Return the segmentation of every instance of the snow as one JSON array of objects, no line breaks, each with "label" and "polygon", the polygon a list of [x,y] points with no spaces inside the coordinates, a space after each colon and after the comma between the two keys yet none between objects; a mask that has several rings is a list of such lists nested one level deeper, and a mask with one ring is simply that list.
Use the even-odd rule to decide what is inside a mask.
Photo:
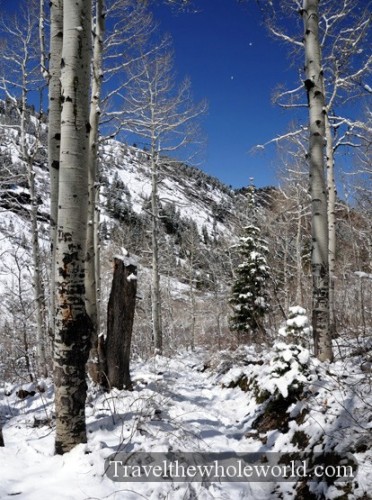
[{"label": "snow", "polygon": [[[244,429],[241,424],[245,416],[248,396],[237,389],[223,389],[207,374],[203,374],[194,370],[195,364],[201,363],[197,356],[185,353],[174,360],[158,357],[154,358],[146,365],[141,363],[137,364],[133,377],[135,388],[133,392],[113,391],[108,395],[100,394],[90,400],[87,406],[88,444],[79,446],[61,457],[53,455],[53,429],[46,427],[32,428],[34,417],[51,416],[53,409],[52,392],[19,402],[14,395],[7,399],[9,411],[14,415],[4,427],[6,447],[0,450],[2,467],[0,471],[0,499],[14,494],[19,498],[30,500],[69,499],[105,498],[111,495],[115,498],[164,498],[167,494],[173,498],[184,498],[191,486],[181,483],[160,484],[156,483],[114,483],[104,475],[104,459],[116,451],[166,451],[170,448],[191,451],[203,450],[215,452],[225,450],[245,451],[246,447],[243,438]],[[198,498],[239,498],[252,489],[252,484],[228,483],[205,485],[193,483]],[[261,484],[254,488],[260,498],[267,498],[270,484]],[[157,407],[160,411],[159,416],[154,412]]]},{"label": "snow", "polygon": [[[195,185],[193,180],[185,177],[177,176],[177,167],[173,166],[167,173],[167,177],[162,178],[158,186],[159,198],[162,203],[174,203],[182,218],[194,220],[201,234],[204,225],[210,235],[214,231],[234,239],[234,233],[226,223],[216,222],[215,228],[213,222],[214,216],[212,210],[213,203],[220,204],[227,200],[227,195],[208,185],[208,192],[203,191],[203,198],[199,194],[200,189]],[[150,197],[151,191],[151,172],[146,152],[132,148],[114,140],[109,140],[103,147],[103,157],[111,169],[105,173],[111,179],[116,171],[119,178],[129,190],[132,209],[138,214],[142,212],[144,201]]]},{"label": "snow", "polygon": [[[14,387],[11,396],[5,391],[0,391],[0,410],[7,421],[4,427],[5,448],[0,448],[0,498],[16,496],[22,500],[112,498],[133,500],[138,498],[157,499],[163,498],[180,499],[255,499],[294,498],[292,483],[250,482],[219,482],[207,481],[203,483],[161,482],[113,482],[104,473],[104,460],[116,452],[166,452],[170,450],[192,452],[291,452],[300,450],[293,437],[300,431],[310,437],[305,449],[323,451],[323,447],[333,449],[341,454],[357,440],[368,438],[372,424],[369,420],[371,396],[368,386],[355,361],[333,363],[331,367],[324,367],[301,348],[300,353],[282,342],[275,350],[259,356],[267,361],[264,366],[255,364],[258,355],[248,350],[230,354],[231,367],[225,374],[224,352],[211,356],[205,351],[183,351],[172,359],[156,356],[145,362],[139,360],[133,365],[132,376],[134,387],[132,392],[114,390],[107,394],[90,388],[86,410],[88,441],[60,457],[53,454],[54,424],[43,423],[36,428],[35,421],[53,417],[53,393],[50,380],[42,381],[42,392],[20,401],[15,394],[19,387]],[[285,376],[274,378],[274,384],[285,397],[285,390],[295,379],[300,381],[300,370],[296,363],[301,354],[301,363],[307,364],[311,379],[303,375],[312,397],[291,404],[287,411],[289,418],[288,431],[275,429],[262,433],[252,429],[252,424],[266,404],[256,402],[252,392],[244,392],[239,387],[227,388],[230,384],[245,375],[249,378],[258,377],[262,387],[270,388],[268,373],[274,374],[279,362],[275,353],[279,352],[290,367]],[[355,453],[359,463],[355,494],[349,494],[348,499],[360,498],[372,488],[371,451]],[[329,487],[324,498],[336,498],[336,487]],[[346,384],[342,382],[345,371],[353,374]],[[323,484],[311,483],[313,489],[325,488]],[[303,421],[294,419],[305,414]],[[219,363],[213,365],[213,359],[220,359]],[[210,370],[204,368],[209,359]]]},{"label": "snow", "polygon": [[138,266],[138,257],[135,257],[137,256],[127,254],[127,255],[120,254],[116,254],[115,256],[114,254],[114,259],[117,259],[123,261],[125,267],[133,266],[136,267]]},{"label": "snow", "polygon": [[289,310],[290,316],[302,316],[306,315],[306,310],[303,308],[299,306],[291,306],[293,307],[289,307]]},{"label": "snow", "polygon": [[308,318],[305,316],[298,316],[294,318],[289,318],[287,321],[287,325],[290,326],[294,326],[298,328],[302,328],[308,325]]},{"label": "snow", "polygon": [[354,272],[354,274],[355,275],[360,278],[363,279],[372,279],[372,274],[366,273],[361,271],[358,271]]},{"label": "snow", "polygon": [[[90,387],[86,410],[89,443],[77,447],[62,457],[54,455],[53,389],[50,380],[40,380],[37,387],[25,383],[22,389],[37,393],[21,401],[15,394],[20,388],[4,382],[0,390],[0,417],[4,425],[5,448],[0,448],[0,498],[74,500],[93,498],[138,499],[244,499],[294,498],[290,484],[252,483],[114,483],[104,475],[104,460],[116,451],[165,451],[169,450],[257,452],[268,451],[286,452],[300,449],[293,439],[297,432],[304,432],[310,441],[303,446],[310,451],[334,449],[341,453],[354,449],[359,465],[357,484],[349,495],[350,500],[365,497],[372,491],[371,412],[372,402],[370,373],[364,373],[365,360],[360,357],[349,359],[344,356],[335,363],[322,365],[315,360],[308,349],[278,342],[264,354],[246,349],[241,361],[233,352],[229,370],[222,370],[223,361],[208,370],[204,368],[213,356],[203,351],[192,352],[184,351],[172,359],[157,356],[146,362],[138,360],[133,365],[134,392],[115,390],[106,395]],[[28,222],[12,212],[2,212],[0,216],[1,243],[0,298],[3,302],[10,297],[16,276],[10,279],[16,256],[20,265],[24,282],[32,290],[28,250],[21,245],[22,234],[29,234]],[[145,198],[149,194],[150,184],[147,164],[141,165],[144,154],[112,140],[110,155],[119,160],[115,167],[130,191],[133,209],[140,212]],[[234,385],[243,377],[261,392],[267,391],[270,398],[289,396],[293,388],[303,385],[306,389],[305,397],[289,404],[286,413],[290,419],[287,430],[272,429],[261,433],[252,427],[253,422],[265,409],[266,402],[258,404],[254,390],[244,391]],[[182,187],[171,177],[160,185],[162,199],[175,201],[184,217],[196,216],[199,230],[204,224],[211,234],[213,228],[210,201],[222,202],[223,194],[210,186],[208,202],[201,204],[199,199],[192,203],[186,193],[186,187],[190,188],[195,196],[196,188],[191,182]],[[309,333],[309,324],[302,307],[291,307],[289,317],[281,331],[287,336],[287,328],[294,328]],[[174,296],[183,299],[191,289],[175,278],[162,276]],[[17,148],[0,146],[1,152],[7,149],[13,163],[20,162]],[[117,257],[136,266],[136,261],[123,250]],[[341,493],[330,487],[323,498],[335,498]],[[355,277],[371,280],[372,275],[357,270]],[[148,281],[149,269],[139,268],[139,276]],[[228,227],[218,224],[217,228],[229,236]],[[48,200],[43,195],[43,210],[47,214]],[[2,308],[1,322],[7,321],[6,309]],[[130,155],[126,158],[122,155],[125,147]],[[227,353],[216,353],[222,361]],[[25,192],[24,188],[16,187],[18,193]],[[313,486],[319,492],[323,486]]]}]

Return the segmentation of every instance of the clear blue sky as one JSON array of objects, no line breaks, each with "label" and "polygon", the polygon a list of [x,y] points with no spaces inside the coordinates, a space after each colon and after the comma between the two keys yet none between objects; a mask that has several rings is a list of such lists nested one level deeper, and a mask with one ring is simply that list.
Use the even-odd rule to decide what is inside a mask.
[{"label": "clear blue sky", "polygon": [[[199,11],[195,14],[179,12],[160,0],[149,2],[162,32],[171,34],[174,41],[176,69],[180,79],[188,75],[191,79],[195,100],[207,99],[209,110],[202,122],[207,141],[206,150],[202,157],[203,163],[199,166],[208,173],[235,187],[240,187],[249,183],[249,178],[253,176],[256,186],[275,185],[275,147],[270,145],[264,153],[249,154],[252,147],[265,142],[287,130],[289,122],[296,118],[295,113],[281,110],[270,102],[274,88],[280,83],[291,85],[297,82],[297,70],[290,67],[286,47],[270,38],[261,21],[261,17],[255,2],[251,0],[240,3],[236,0],[193,0]],[[20,1],[0,0],[0,11],[15,12]]]},{"label": "clear blue sky", "polygon": [[209,104],[208,115],[202,120],[207,139],[205,160],[201,168],[234,187],[246,186],[253,176],[256,186],[275,184],[275,147],[271,146],[263,153],[250,154],[251,147],[263,143],[287,130],[289,122],[295,118],[294,112],[281,110],[271,103],[271,96],[278,83],[290,84],[298,81],[296,69],[291,68],[286,49],[281,43],[270,38],[262,23],[255,2],[239,3],[235,0],[196,0],[195,4],[199,12],[194,14],[176,12],[163,4],[157,3],[153,10],[162,30],[172,35],[175,49],[176,68],[179,76],[190,76],[196,101],[206,97]]}]

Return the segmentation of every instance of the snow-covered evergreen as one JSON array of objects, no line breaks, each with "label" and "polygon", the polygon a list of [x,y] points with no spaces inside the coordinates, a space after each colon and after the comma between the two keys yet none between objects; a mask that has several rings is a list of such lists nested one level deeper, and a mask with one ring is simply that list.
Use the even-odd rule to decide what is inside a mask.
[{"label": "snow-covered evergreen", "polygon": [[233,314],[231,320],[231,329],[246,337],[250,338],[252,334],[264,331],[263,322],[264,315],[268,310],[268,298],[266,282],[269,276],[269,270],[266,259],[268,251],[267,245],[265,241],[261,236],[261,231],[256,222],[257,216],[255,204],[254,187],[250,186],[248,193],[248,208],[250,212],[249,217],[251,222],[243,228],[243,233],[240,237],[238,243],[235,247],[240,255],[241,261],[236,270],[236,277],[232,289],[232,295],[230,302],[233,308]]},{"label": "snow-covered evergreen", "polygon": [[306,314],[306,310],[299,306],[294,306],[289,308],[289,312],[288,317],[284,326],[279,329],[279,334],[287,339],[291,342],[301,345],[308,348],[312,345],[312,328],[309,319]]}]

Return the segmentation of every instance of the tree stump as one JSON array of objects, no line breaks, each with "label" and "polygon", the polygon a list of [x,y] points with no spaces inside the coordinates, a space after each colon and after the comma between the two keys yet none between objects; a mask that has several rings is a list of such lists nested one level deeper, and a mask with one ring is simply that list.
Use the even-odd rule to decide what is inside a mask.
[{"label": "tree stump", "polygon": [[119,389],[132,389],[132,385],[129,368],[130,362],[130,354],[137,288],[137,267],[134,260],[127,256],[122,258],[114,257],[114,268],[112,286],[108,304],[107,327],[107,336],[105,344],[106,372],[107,378],[106,382],[109,388],[115,387]]}]

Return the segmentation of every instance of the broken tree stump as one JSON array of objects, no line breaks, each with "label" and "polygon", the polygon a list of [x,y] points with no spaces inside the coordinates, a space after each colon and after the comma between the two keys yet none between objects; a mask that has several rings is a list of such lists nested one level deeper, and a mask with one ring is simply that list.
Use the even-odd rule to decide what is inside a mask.
[{"label": "broken tree stump", "polygon": [[130,352],[136,299],[137,285],[137,266],[135,260],[127,255],[124,257],[114,257],[114,268],[112,286],[108,304],[107,321],[107,336],[105,344],[105,355],[107,384],[109,388],[115,387],[119,389],[131,389],[132,385],[129,366],[130,364]]}]

